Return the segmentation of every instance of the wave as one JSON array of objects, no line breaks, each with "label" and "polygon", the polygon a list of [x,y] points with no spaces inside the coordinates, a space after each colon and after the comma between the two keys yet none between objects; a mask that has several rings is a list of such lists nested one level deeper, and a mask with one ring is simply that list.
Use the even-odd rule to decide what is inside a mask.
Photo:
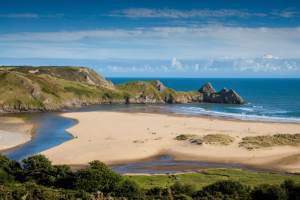
[{"label": "wave", "polygon": [[262,106],[252,106],[255,108],[265,108]]},{"label": "wave", "polygon": [[263,121],[284,122],[289,122],[300,123],[300,118],[296,117],[280,117],[274,116],[262,115],[250,113],[237,113],[222,111],[215,111],[197,107],[183,106],[185,107],[160,107],[166,109],[170,109],[174,112],[178,114],[186,114],[188,113],[194,115],[207,115],[219,117],[227,117],[239,119],[243,120],[258,121]]},{"label": "wave", "polygon": [[255,110],[248,108],[235,108],[227,107],[230,109],[235,109],[239,110],[250,111],[251,112]]}]

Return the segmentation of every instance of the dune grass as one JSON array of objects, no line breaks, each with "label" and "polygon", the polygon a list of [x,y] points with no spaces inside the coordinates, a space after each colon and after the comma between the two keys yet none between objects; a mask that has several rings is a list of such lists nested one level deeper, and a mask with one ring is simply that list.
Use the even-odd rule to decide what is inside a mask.
[{"label": "dune grass", "polygon": [[240,143],[240,146],[248,149],[252,149],[269,148],[277,146],[299,146],[300,144],[300,134],[278,134],[276,135],[256,136],[252,136],[244,137]]},{"label": "dune grass", "polygon": [[191,138],[195,137],[198,135],[190,134],[182,134],[178,136],[173,139],[178,140],[180,141],[183,140],[187,140]]},{"label": "dune grass", "polygon": [[235,138],[230,136],[226,134],[208,134],[208,135],[198,138],[195,139],[190,142],[195,143],[202,145],[203,143],[213,145],[230,145],[233,141],[234,143]]}]

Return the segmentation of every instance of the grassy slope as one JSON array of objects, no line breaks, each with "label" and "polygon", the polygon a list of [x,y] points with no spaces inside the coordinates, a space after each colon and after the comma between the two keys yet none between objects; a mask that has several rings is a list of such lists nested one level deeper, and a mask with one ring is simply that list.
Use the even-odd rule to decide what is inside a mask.
[{"label": "grassy slope", "polygon": [[[284,175],[269,173],[261,173],[241,170],[229,169],[211,169],[205,171],[202,173],[195,173],[175,175],[181,179],[175,181],[177,181],[184,183],[190,183],[195,185],[199,189],[212,183],[221,180],[237,180],[249,185],[257,185],[265,183],[270,184],[275,184],[279,185],[289,178],[293,179],[298,182],[300,182],[299,177],[292,177]],[[156,175],[150,176],[138,175],[136,176],[126,176],[129,178],[137,181],[143,188],[148,189],[156,187],[160,187],[164,188],[174,184],[175,180],[173,176],[165,175]]]},{"label": "grassy slope", "polygon": [[[201,94],[196,91],[186,92],[175,91],[168,88],[163,92],[161,92],[155,89],[153,81],[139,82],[140,81],[129,82],[117,85],[116,88],[106,87],[107,81],[94,71],[87,68],[77,67],[0,67],[0,105],[20,106],[21,105],[31,105],[37,107],[48,105],[49,101],[44,100],[50,100],[50,104],[57,104],[65,102],[69,100],[77,99],[82,100],[108,100],[121,100],[138,97],[146,97],[159,100],[163,97],[171,98],[179,98],[184,95],[189,97]],[[86,82],[85,77],[87,73],[92,81],[98,84],[91,84]],[[40,98],[36,98],[31,94],[33,90],[38,91]],[[38,71],[34,73],[29,73],[33,71]]]}]

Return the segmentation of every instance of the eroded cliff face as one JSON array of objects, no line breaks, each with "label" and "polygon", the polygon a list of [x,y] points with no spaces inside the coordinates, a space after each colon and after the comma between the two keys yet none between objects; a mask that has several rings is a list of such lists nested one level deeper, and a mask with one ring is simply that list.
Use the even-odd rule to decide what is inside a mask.
[{"label": "eroded cliff face", "polygon": [[197,91],[184,92],[171,89],[166,87],[159,80],[147,81],[136,81],[115,85],[111,82],[106,80],[101,76],[91,69],[86,68],[62,67],[64,68],[54,67],[45,67],[36,69],[31,67],[9,70],[0,68],[0,112],[25,112],[48,111],[57,111],[68,110],[90,105],[113,104],[154,104],[177,103],[184,103],[207,102],[217,103],[240,104],[245,103],[239,95],[233,90],[228,91],[225,87],[221,91],[216,92],[210,83],[206,84]]}]

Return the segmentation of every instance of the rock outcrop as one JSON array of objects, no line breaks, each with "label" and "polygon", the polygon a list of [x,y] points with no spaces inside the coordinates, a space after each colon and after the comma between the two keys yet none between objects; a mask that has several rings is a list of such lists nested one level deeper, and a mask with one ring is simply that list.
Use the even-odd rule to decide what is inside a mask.
[{"label": "rock outcrop", "polygon": [[165,87],[159,80],[155,80],[154,83],[155,88],[158,90],[163,92],[164,90],[165,92]]},{"label": "rock outcrop", "polygon": [[211,85],[212,84],[208,83],[198,90],[199,92],[203,93],[203,102],[221,103],[232,104],[243,104],[245,103],[241,97],[232,89],[229,90],[229,91],[225,88],[224,88],[220,91],[217,93]]}]

